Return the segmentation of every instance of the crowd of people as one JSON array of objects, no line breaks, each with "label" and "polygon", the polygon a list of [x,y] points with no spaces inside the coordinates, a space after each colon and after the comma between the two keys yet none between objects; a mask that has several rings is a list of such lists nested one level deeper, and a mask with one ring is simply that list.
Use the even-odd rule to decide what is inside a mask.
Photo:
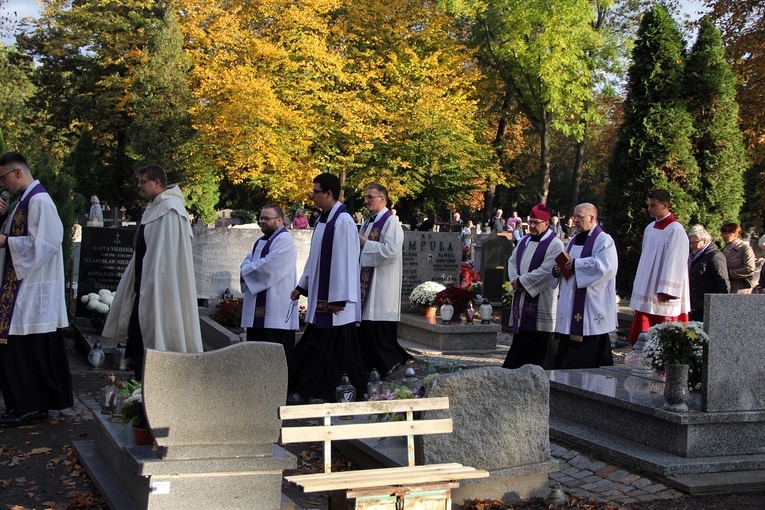
[{"label": "crowd of people", "polygon": [[[335,389],[345,375],[360,393],[373,369],[385,377],[412,357],[397,343],[401,304],[403,229],[384,186],[370,183],[363,198],[369,216],[353,216],[340,199],[340,181],[335,175],[324,173],[315,176],[310,196],[318,210],[313,220],[297,209],[291,228],[314,227],[309,254],[301,275],[296,272],[297,253],[284,211],[274,203],[261,208],[259,219],[262,233],[240,266],[243,301],[242,324],[249,340],[283,344],[288,364],[288,403],[297,404],[335,400]],[[503,367],[516,368],[530,363],[549,368],[589,368],[613,364],[609,334],[617,328],[615,279],[619,264],[614,240],[599,225],[597,207],[590,203],[579,204],[564,227],[543,203],[533,206],[525,222],[515,212],[505,221],[499,208],[485,227],[492,232],[521,232],[506,268],[512,290],[511,319],[513,341]],[[48,410],[69,408],[73,402],[71,380],[63,336],[68,323],[64,293],[63,228],[54,203],[21,154],[13,152],[0,156],[0,185],[9,192],[0,198],[0,263],[4,289],[0,311],[0,383],[6,407],[0,425],[15,427],[46,416]],[[136,171],[138,195],[148,203],[136,232],[133,255],[121,279],[104,327],[104,335],[124,341],[137,378],[141,380],[145,348],[188,353],[202,352],[192,249],[193,230],[180,188],[168,185],[165,170],[154,163]],[[635,315],[630,334],[632,340],[653,325],[670,320],[703,320],[705,293],[763,293],[765,282],[754,282],[755,258],[751,247],[742,240],[742,228],[733,222],[722,225],[723,250],[718,249],[708,231],[699,224],[686,231],[671,212],[669,192],[660,188],[647,194],[646,207],[653,221],[646,227],[630,303]],[[465,243],[463,254],[469,252],[475,226],[455,212],[441,227],[460,234]],[[306,329],[296,345],[299,298],[307,297]],[[434,227],[415,209],[409,227],[420,230]],[[93,196],[91,216],[97,220],[100,209],[98,198]]]},{"label": "crowd of people", "polygon": [[[530,234],[520,239],[508,262],[508,276],[513,290],[511,321],[513,340],[503,367],[516,368],[528,363],[540,365],[547,369],[591,368],[613,364],[609,334],[617,329],[616,292],[615,280],[618,267],[617,251],[613,239],[598,225],[598,210],[593,204],[584,203],[577,206],[570,220],[576,230],[565,247],[549,211],[542,203],[533,207],[528,220]],[[687,232],[671,212],[671,197],[665,189],[655,189],[646,196],[647,210],[653,221],[645,228],[641,253],[634,281],[630,304],[634,314],[629,338],[633,346],[640,334],[654,325],[668,321],[704,321],[704,295],[710,293],[742,293],[763,292],[765,277],[757,285],[754,280],[756,262],[752,247],[741,239],[742,229],[737,223],[726,223],[720,228],[725,247],[719,250],[710,233],[701,225],[694,225]],[[502,212],[498,211],[491,225],[499,225]]]}]

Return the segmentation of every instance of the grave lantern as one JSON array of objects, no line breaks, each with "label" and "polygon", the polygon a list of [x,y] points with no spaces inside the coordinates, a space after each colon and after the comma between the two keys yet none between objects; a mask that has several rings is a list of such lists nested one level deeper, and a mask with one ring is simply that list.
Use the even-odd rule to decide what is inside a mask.
[{"label": "grave lantern", "polygon": [[367,386],[367,394],[368,400],[381,395],[383,390],[383,384],[381,380],[379,372],[374,367],[370,374],[369,380]]},{"label": "grave lantern", "polygon": [[105,360],[105,354],[102,348],[101,341],[97,340],[88,355],[88,360],[90,364],[93,368],[98,368]]},{"label": "grave lantern", "polygon": [[442,320],[442,324],[449,324],[452,318],[454,313],[454,309],[449,299],[446,299],[440,308],[440,313]]},{"label": "grave lantern", "polygon": [[491,317],[493,313],[493,308],[489,302],[488,298],[484,298],[483,302],[479,308],[479,313],[481,320],[481,324],[489,324]]}]

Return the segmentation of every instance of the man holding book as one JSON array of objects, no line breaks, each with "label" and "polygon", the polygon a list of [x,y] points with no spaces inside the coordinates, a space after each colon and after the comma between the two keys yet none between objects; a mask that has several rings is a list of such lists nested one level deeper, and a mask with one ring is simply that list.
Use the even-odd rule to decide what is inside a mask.
[{"label": "man holding book", "polygon": [[615,281],[618,265],[617,253],[613,239],[601,229],[597,222],[597,209],[593,204],[584,203],[577,206],[572,217],[577,233],[569,242],[565,252],[559,256],[552,273],[558,279],[560,290],[555,331],[559,334],[559,342],[553,363],[555,369],[594,368],[613,365],[609,334],[617,328],[616,292]]},{"label": "man holding book", "polygon": [[556,264],[556,257],[563,251],[564,245],[549,228],[550,210],[543,204],[537,204],[532,208],[528,222],[530,234],[522,238],[510,257],[508,263],[508,273],[513,293],[511,323],[513,334],[513,340],[503,368],[518,368],[526,364],[535,364],[543,366],[555,326],[556,308],[555,285],[550,284],[553,279],[552,269]]}]

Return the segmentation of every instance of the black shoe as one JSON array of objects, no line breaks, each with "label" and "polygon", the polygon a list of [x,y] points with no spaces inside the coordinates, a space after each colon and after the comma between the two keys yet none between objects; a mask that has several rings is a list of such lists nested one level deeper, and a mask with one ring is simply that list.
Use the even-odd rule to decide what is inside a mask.
[{"label": "black shoe", "polygon": [[292,393],[287,396],[287,404],[290,405],[302,405],[307,403],[307,401],[303,396],[298,393]]},{"label": "black shoe", "polygon": [[3,420],[15,418],[17,416],[12,411],[8,411],[3,413],[0,415],[0,420]]},{"label": "black shoe", "polygon": [[0,418],[0,426],[11,427],[18,427],[29,423],[33,421],[47,418],[47,411],[30,411],[19,415],[14,414],[9,418]]}]

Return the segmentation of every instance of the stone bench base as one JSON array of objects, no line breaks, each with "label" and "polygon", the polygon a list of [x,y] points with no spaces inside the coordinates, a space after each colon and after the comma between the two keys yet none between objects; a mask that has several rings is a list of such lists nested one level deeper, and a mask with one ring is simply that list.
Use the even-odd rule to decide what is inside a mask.
[{"label": "stone bench base", "polygon": [[402,313],[400,318],[398,334],[399,338],[430,347],[444,352],[461,351],[494,351],[497,347],[497,336],[501,329],[499,324],[482,324],[476,319],[472,325],[456,322],[449,325],[440,324],[440,320],[435,323],[430,322],[426,317],[409,313]]}]

